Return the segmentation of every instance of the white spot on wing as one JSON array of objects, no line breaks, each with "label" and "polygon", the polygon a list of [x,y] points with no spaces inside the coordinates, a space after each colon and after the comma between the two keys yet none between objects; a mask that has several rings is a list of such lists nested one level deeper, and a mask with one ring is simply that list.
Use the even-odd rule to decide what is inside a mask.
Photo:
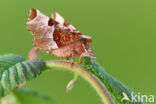
[{"label": "white spot on wing", "polygon": [[62,17],[57,13],[54,15],[56,16],[55,20],[61,24],[63,25],[64,23],[64,18]]}]

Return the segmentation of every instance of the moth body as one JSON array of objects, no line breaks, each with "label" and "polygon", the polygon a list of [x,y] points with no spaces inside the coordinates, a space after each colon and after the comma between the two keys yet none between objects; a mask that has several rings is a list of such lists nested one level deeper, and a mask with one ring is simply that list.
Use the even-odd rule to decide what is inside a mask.
[{"label": "moth body", "polygon": [[54,54],[55,56],[68,59],[68,58],[73,57],[84,55],[84,53],[85,53],[89,52],[89,48],[90,44],[92,41],[91,37],[83,35],[73,26],[64,20],[59,14],[55,13],[52,14],[52,18],[50,18],[39,11],[35,9],[31,9],[27,24],[27,28],[32,34],[34,38],[33,44],[37,47],[41,48],[43,51]]}]

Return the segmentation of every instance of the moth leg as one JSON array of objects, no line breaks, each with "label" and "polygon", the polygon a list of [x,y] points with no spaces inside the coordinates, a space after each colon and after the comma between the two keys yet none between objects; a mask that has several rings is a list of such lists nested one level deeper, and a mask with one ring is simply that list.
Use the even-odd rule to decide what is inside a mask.
[{"label": "moth leg", "polygon": [[93,59],[95,59],[94,53],[93,55],[91,48],[90,50],[90,48],[88,49],[85,48],[84,44],[82,44],[84,48],[84,52],[80,55],[81,58],[85,56],[87,56]]},{"label": "moth leg", "polygon": [[74,63],[74,55],[72,53],[71,62],[71,67]]},{"label": "moth leg", "polygon": [[86,48],[83,43],[82,44],[84,51],[88,53],[87,49]]},{"label": "moth leg", "polygon": [[68,62],[69,62],[69,58],[65,58],[65,61]]},{"label": "moth leg", "polygon": [[79,60],[75,63],[80,64],[82,61],[83,53],[88,53],[88,52],[83,43],[82,44],[84,51],[80,56]]},{"label": "moth leg", "polygon": [[71,62],[74,62],[74,55],[72,53]]},{"label": "moth leg", "polygon": [[80,64],[82,61],[82,57],[80,57],[78,61],[77,60],[76,64]]},{"label": "moth leg", "polygon": [[81,57],[87,56],[93,59],[95,59],[94,55],[91,50],[92,49],[86,49],[85,45],[83,44],[82,44],[84,51],[80,56],[80,58],[77,63],[78,64],[82,63],[83,58]]}]

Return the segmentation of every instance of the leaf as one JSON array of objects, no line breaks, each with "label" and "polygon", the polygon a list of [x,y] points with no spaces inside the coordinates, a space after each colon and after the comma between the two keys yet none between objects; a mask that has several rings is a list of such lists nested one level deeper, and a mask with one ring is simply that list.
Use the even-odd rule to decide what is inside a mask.
[{"label": "leaf", "polygon": [[33,78],[37,77],[37,75],[38,75],[43,71],[44,67],[44,62],[41,60],[25,60],[23,57],[11,54],[8,55],[0,56],[0,97],[5,96],[5,95],[10,93],[11,90],[12,92],[12,90],[17,88],[20,87],[27,81],[28,81]]},{"label": "leaf", "polygon": [[4,104],[53,104],[52,98],[51,100],[48,96],[47,96],[43,94],[41,94],[35,91],[26,89],[19,89],[14,91],[9,95],[8,95],[1,100],[1,103]]},{"label": "leaf", "polygon": [[[124,97],[123,94],[124,92],[127,95],[130,100],[131,100],[132,95],[131,97],[131,95],[133,92],[123,84],[117,80],[112,77],[111,75],[107,74],[101,66],[89,57],[84,57],[82,61],[81,66],[82,66],[97,77],[104,85],[111,96],[113,100],[115,103],[116,104],[132,104],[132,102],[126,101],[121,99]],[[144,103],[138,102],[133,102],[133,104],[142,104]],[[139,101],[137,97],[136,99],[138,101]]]}]

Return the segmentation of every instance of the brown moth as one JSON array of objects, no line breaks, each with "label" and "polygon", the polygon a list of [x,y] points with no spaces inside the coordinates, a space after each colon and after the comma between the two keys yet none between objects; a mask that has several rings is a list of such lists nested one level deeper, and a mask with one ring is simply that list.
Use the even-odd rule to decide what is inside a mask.
[{"label": "brown moth", "polygon": [[34,38],[33,44],[37,47],[41,48],[42,50],[55,55],[55,56],[68,59],[68,58],[72,57],[72,58],[77,56],[80,57],[88,55],[89,56],[94,56],[89,48],[90,44],[92,41],[91,37],[83,35],[73,26],[64,20],[65,19],[58,14],[59,13],[54,13],[52,14],[52,18],[50,18],[39,11],[35,9],[31,9],[30,12],[30,16],[29,14],[27,25],[26,24],[27,29],[31,32]]}]

